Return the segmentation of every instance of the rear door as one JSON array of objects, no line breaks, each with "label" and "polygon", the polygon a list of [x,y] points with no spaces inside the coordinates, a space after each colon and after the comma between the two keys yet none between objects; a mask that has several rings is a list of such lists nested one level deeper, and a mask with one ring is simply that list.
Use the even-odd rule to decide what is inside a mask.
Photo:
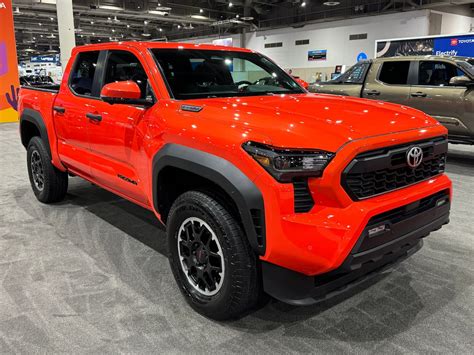
[{"label": "rear door", "polygon": [[[140,176],[145,176],[148,163],[142,144],[145,134],[143,121],[147,111],[146,107],[140,106],[117,104],[110,104],[99,100],[90,112],[97,119],[89,121],[89,130],[91,157],[91,170],[95,181],[116,192],[140,203],[148,205],[143,181],[141,181]],[[135,81],[141,89],[143,99],[152,94],[144,67],[136,55],[129,51],[123,50],[111,50],[105,52],[102,77],[100,87],[110,82],[131,80]],[[140,175],[139,169],[143,170]]]},{"label": "rear door", "polygon": [[462,122],[462,116],[469,104],[466,96],[468,88],[464,86],[452,86],[448,83],[452,77],[457,76],[466,75],[462,70],[450,62],[442,60],[421,60],[417,62],[416,71],[416,81],[411,88],[409,105],[422,111],[432,116],[437,119],[448,128],[450,134],[459,135],[463,135],[468,134],[466,126]]},{"label": "rear door", "polygon": [[95,111],[95,106],[99,99],[99,94],[97,86],[98,78],[98,71],[95,69],[98,67],[100,51],[85,51],[77,54],[76,58],[71,70],[69,79],[62,82],[59,92],[54,103],[53,112],[54,116],[55,128],[58,139],[58,151],[62,162],[71,170],[87,178],[90,177],[90,170],[89,159],[90,155],[88,131],[89,118],[86,116],[87,112]]},{"label": "rear door", "polygon": [[362,97],[370,99],[374,99],[407,105],[408,104],[410,92],[409,78],[412,70],[412,64],[410,60],[396,60],[392,60],[384,61],[373,66],[370,71],[364,87],[362,91]]}]

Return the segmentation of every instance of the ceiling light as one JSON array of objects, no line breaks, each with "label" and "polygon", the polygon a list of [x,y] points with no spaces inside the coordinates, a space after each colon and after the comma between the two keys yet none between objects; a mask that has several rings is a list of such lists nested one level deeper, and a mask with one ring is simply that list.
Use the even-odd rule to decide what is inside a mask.
[{"label": "ceiling light", "polygon": [[100,5],[99,7],[100,9],[109,10],[114,10],[119,11],[124,9],[122,7],[107,5]]},{"label": "ceiling light", "polygon": [[127,28],[130,28],[130,26],[131,25],[127,24]]},{"label": "ceiling light", "polygon": [[115,29],[112,29],[112,32],[115,32]]},{"label": "ceiling light", "polygon": [[205,16],[201,15],[192,15],[189,17],[196,19],[205,20],[209,19]]},{"label": "ceiling light", "polygon": [[144,23],[146,25],[148,25],[149,22],[145,20]]},{"label": "ceiling light", "polygon": [[236,18],[239,18],[240,17],[239,14],[236,14]]},{"label": "ceiling light", "polygon": [[93,25],[94,23],[94,21],[90,21],[90,24]]},{"label": "ceiling light", "polygon": [[245,16],[241,18],[241,20],[248,21],[254,20],[254,17],[250,16]]},{"label": "ceiling light", "polygon": [[108,17],[108,21],[111,21],[113,19],[110,17]]},{"label": "ceiling light", "polygon": [[205,12],[204,11],[202,8],[198,11],[201,13]]},{"label": "ceiling light", "polygon": [[38,23],[39,26],[42,26],[42,23]]},{"label": "ceiling light", "polygon": [[327,1],[323,3],[323,5],[330,6],[336,6],[340,4],[340,2],[338,1]]},{"label": "ceiling light", "polygon": [[301,4],[301,7],[305,7],[306,6],[306,2],[304,0]]},{"label": "ceiling light", "polygon": [[151,14],[162,16],[168,16],[169,14],[168,12],[155,10],[149,10],[148,13]]},{"label": "ceiling light", "polygon": [[54,21],[54,17],[50,17],[50,20],[53,21]]},{"label": "ceiling light", "polygon": [[228,6],[229,8],[233,6],[233,3],[231,2],[229,2]]},{"label": "ceiling light", "polygon": [[181,27],[181,25],[178,25],[177,28],[180,29]]},{"label": "ceiling light", "polygon": [[149,33],[142,33],[141,35],[145,37],[148,37],[152,35]]},{"label": "ceiling light", "polygon": [[161,4],[158,4],[157,8],[156,6],[156,10],[164,11],[168,11],[167,12],[172,10],[172,8],[170,7],[165,6],[161,6]]},{"label": "ceiling light", "polygon": [[159,28],[159,31],[162,32],[164,30],[161,28]]}]

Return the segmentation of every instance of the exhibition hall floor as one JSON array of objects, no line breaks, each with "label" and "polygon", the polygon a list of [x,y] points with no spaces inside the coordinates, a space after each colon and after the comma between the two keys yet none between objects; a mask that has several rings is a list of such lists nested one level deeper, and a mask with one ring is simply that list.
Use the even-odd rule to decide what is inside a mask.
[{"label": "exhibition hall floor", "polygon": [[167,352],[206,353],[280,353],[303,352],[411,353],[415,352],[472,353],[474,346],[472,334],[474,321],[474,147],[450,145],[447,170],[454,183],[454,198],[450,224],[429,236],[419,252],[398,266],[393,273],[382,275],[374,282],[348,294],[311,307],[293,307],[274,301],[238,321],[219,323],[204,318],[192,310],[181,296],[169,270],[163,229],[151,213],[78,178],[71,178],[68,196],[63,203],[46,206],[35,199],[27,177],[25,151],[20,142],[17,124],[1,124],[0,129],[0,169],[2,177],[0,198],[0,353],[64,352],[85,353],[160,353]]}]

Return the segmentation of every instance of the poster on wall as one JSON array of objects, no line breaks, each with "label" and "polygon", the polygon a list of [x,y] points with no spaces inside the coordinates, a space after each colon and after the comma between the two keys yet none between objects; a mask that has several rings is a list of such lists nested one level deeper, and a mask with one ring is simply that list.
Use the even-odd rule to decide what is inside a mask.
[{"label": "poster on wall", "polygon": [[312,51],[308,51],[308,61],[325,61],[327,58],[327,50],[310,50]]},{"label": "poster on wall", "polygon": [[12,4],[11,0],[0,1],[0,21],[1,25],[0,38],[0,122],[12,122],[18,120],[17,110],[19,86],[18,70],[13,20]]},{"label": "poster on wall", "polygon": [[452,56],[457,56],[474,57],[474,34],[469,34],[465,35],[444,36],[432,37],[413,38],[405,39],[383,40],[378,40],[376,43],[376,57],[408,56],[409,55],[429,55]]}]

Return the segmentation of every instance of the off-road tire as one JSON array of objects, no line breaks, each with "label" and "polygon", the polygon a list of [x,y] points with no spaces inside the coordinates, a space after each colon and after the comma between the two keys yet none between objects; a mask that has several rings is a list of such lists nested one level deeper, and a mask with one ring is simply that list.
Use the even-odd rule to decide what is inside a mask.
[{"label": "off-road tire", "polygon": [[[216,199],[201,191],[190,191],[184,193],[176,199],[170,210],[167,226],[169,261],[175,279],[187,301],[196,311],[207,317],[217,320],[225,320],[239,317],[256,306],[261,297],[261,284],[258,271],[258,260],[239,224],[229,211]],[[225,268],[222,284],[216,294],[209,296],[204,295],[192,286],[182,266],[178,249],[178,234],[182,225],[191,218],[195,218],[204,221],[212,230],[217,238],[222,250]]]}]

